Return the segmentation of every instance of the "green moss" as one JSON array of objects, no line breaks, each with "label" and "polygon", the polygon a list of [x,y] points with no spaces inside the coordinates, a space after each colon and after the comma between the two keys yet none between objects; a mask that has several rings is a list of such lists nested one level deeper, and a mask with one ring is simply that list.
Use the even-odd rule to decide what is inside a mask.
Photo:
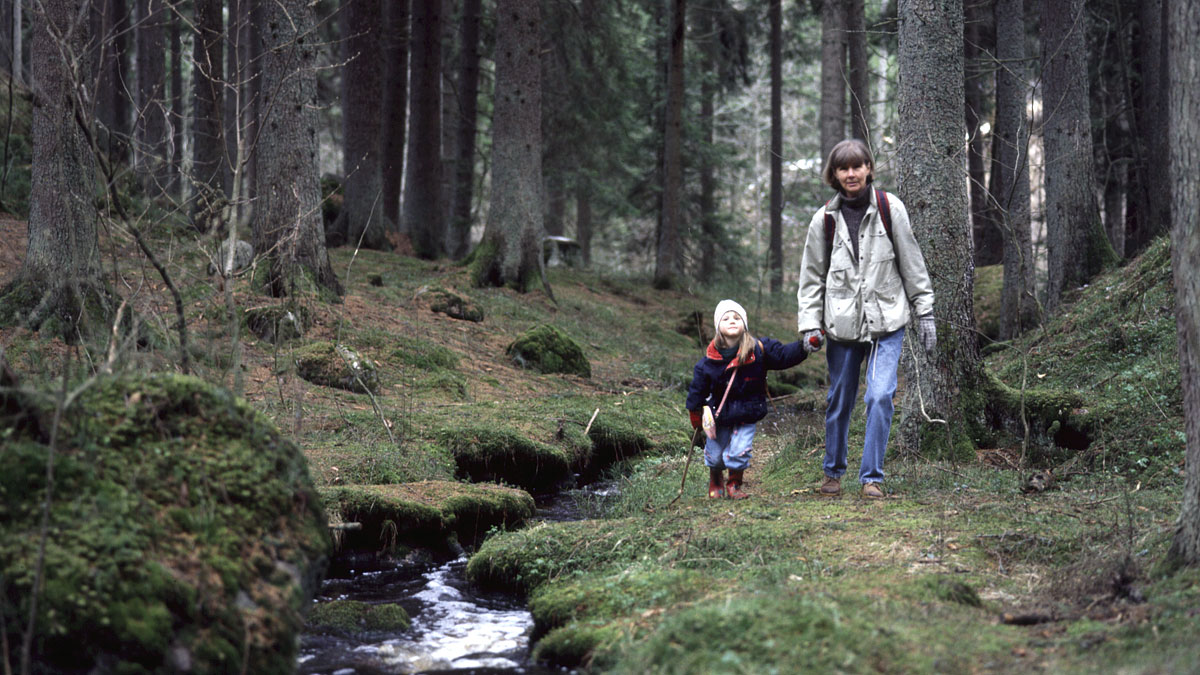
[{"label": "green moss", "polygon": [[458,368],[460,359],[456,353],[442,346],[429,341],[393,336],[392,341],[398,345],[391,351],[391,359],[400,363],[431,371],[442,369],[451,370]]},{"label": "green moss", "polygon": [[478,482],[499,481],[536,491],[547,491],[571,477],[567,458],[561,450],[529,439],[508,428],[478,427],[460,427],[443,431],[441,440],[453,455],[460,474]]},{"label": "green moss", "polygon": [[557,327],[545,323],[526,332],[506,348],[506,353],[519,365],[545,373],[567,373],[587,377],[591,377],[591,367],[578,344]]},{"label": "green moss", "polygon": [[[301,626],[301,610],[315,591],[330,546],[323,512],[299,450],[243,401],[193,378],[181,376],[100,378],[81,393],[59,431],[50,526],[55,535],[46,541],[46,577],[39,601],[35,659],[50,669],[75,669],[114,659],[148,672],[165,661],[167,651],[175,644],[190,652],[198,672],[224,671],[224,666],[205,660],[234,654],[255,672],[285,672],[294,667],[294,643]],[[9,644],[19,644],[39,542],[40,506],[46,489],[47,398],[22,395],[7,399],[27,411],[1,447],[6,469],[0,482],[0,572],[6,597],[21,599],[2,608]],[[256,584],[263,564],[293,570],[291,582],[282,587]],[[248,615],[236,602],[246,596],[267,618]]]},{"label": "green moss", "polygon": [[432,292],[431,307],[432,311],[444,314],[452,318],[479,323],[484,320],[484,312],[476,305],[456,294],[443,289],[438,289]]},{"label": "green moss", "polygon": [[307,624],[309,628],[316,631],[347,635],[362,632],[381,631],[394,632],[407,630],[411,624],[408,614],[401,606],[393,603],[373,604],[350,600],[336,600],[317,604],[310,611]]},{"label": "green moss", "polygon": [[535,662],[561,668],[573,669],[592,664],[594,654],[613,645],[622,637],[622,633],[618,627],[605,625],[587,625],[574,624],[555,629],[537,642],[532,652],[532,657]]},{"label": "green moss", "polygon": [[338,345],[328,342],[318,342],[301,347],[294,352],[294,357],[297,367],[297,373],[303,378],[315,384],[339,388],[360,393],[379,391],[379,377],[375,364],[344,345]]},{"label": "green moss", "polygon": [[248,308],[244,312],[244,318],[249,331],[266,342],[276,343],[299,339],[307,332],[311,325],[310,312],[306,306],[293,303],[264,305]]}]

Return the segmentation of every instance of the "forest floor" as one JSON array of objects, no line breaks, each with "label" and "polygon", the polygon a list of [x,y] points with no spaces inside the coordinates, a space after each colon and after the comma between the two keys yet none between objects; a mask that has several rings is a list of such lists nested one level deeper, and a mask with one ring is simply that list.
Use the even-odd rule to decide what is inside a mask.
[{"label": "forest floor", "polygon": [[[1195,672],[1200,659],[1200,570],[1169,571],[1162,564],[1178,514],[1184,438],[1166,243],[1081,290],[1074,306],[1037,333],[1012,344],[986,347],[985,367],[1010,386],[1073,392],[1079,407],[1024,436],[994,429],[973,458],[934,459],[892,445],[884,501],[863,501],[853,480],[862,430],[861,404],[854,424],[846,495],[832,500],[816,495],[823,445],[824,353],[771,380],[779,396],[759,429],[747,485],[751,500],[706,500],[706,472],[697,451],[689,449],[684,393],[700,351],[693,315],[711,330],[711,310],[722,297],[735,297],[748,309],[752,333],[789,341],[794,337],[794,301],[741,290],[656,291],[643,281],[556,267],[548,276],[558,302],[543,294],[472,288],[462,267],[378,252],[335,249],[330,254],[347,291],[341,304],[307,303],[313,324],[304,341],[329,340],[352,346],[378,366],[382,385],[374,397],[310,384],[299,377],[292,355],[300,343],[275,346],[249,335],[242,324],[235,349],[227,303],[195,245],[163,236],[156,240],[184,293],[196,375],[238,391],[303,448],[318,486],[460,479],[451,447],[463,435],[496,428],[568,453],[585,444],[588,419],[620,421],[642,453],[613,467],[621,495],[585,505],[589,520],[562,524],[539,523],[489,538],[471,562],[474,578],[527,592],[538,626],[540,659],[612,672],[802,672],[820,667],[840,672]],[[172,324],[171,304],[152,267],[137,262],[128,238],[113,229],[104,235],[106,270],[122,261],[113,277],[152,327]],[[541,374],[516,365],[504,350],[523,332],[542,323],[561,328],[583,348],[592,376]],[[5,358],[27,383],[46,382],[72,350],[59,341],[15,328],[0,332]],[[24,256],[24,222],[0,218],[0,283],[12,277]],[[485,313],[482,322],[457,320],[430,309],[438,291],[454,292]],[[129,370],[172,369],[176,346],[124,355]],[[234,280],[232,302],[240,309],[278,302],[251,294],[245,277]],[[1053,466],[1061,471],[1048,490],[1025,492],[1029,474]]]}]

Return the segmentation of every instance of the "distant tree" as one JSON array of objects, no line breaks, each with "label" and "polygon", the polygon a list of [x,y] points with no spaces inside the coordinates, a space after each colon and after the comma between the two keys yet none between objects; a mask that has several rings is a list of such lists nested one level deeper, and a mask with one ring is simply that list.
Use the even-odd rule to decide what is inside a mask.
[{"label": "distant tree", "polygon": [[136,35],[137,45],[136,51],[137,75],[135,128],[136,137],[135,160],[144,191],[153,199],[162,196],[166,187],[168,165],[167,136],[166,67],[166,13],[163,0],[135,0],[137,9]]},{"label": "distant tree", "polygon": [[1086,283],[1116,258],[1102,226],[1093,192],[1093,163],[1091,125],[1089,114],[1087,52],[1085,48],[1086,21],[1083,0],[1043,0],[1040,17],[1042,42],[1044,155],[1047,168],[1045,172],[1045,208],[1049,278],[1046,303],[1047,311],[1055,311],[1066,293]]},{"label": "distant tree", "polygon": [[478,103],[480,48],[480,26],[482,11],[482,0],[464,0],[459,30],[460,56],[460,69],[458,78],[459,108],[456,143],[458,154],[455,165],[450,226],[450,255],[457,260],[469,254],[475,176],[476,136],[478,121]]},{"label": "distant tree", "polygon": [[315,22],[312,5],[305,0],[278,0],[262,4],[262,20],[264,98],[261,109],[261,130],[256,145],[258,165],[253,240],[255,251],[270,261],[264,291],[275,296],[291,296],[312,293],[341,294],[342,287],[331,266],[325,246],[320,204],[321,196],[317,156],[317,118],[316,65],[319,42],[313,32]]},{"label": "distant tree", "polygon": [[868,50],[865,17],[864,0],[849,0],[846,5],[847,50],[848,60],[848,79],[850,95],[850,125],[852,137],[864,140],[870,145],[869,111],[870,107]]},{"label": "distant tree", "polygon": [[510,0],[497,15],[495,59],[496,78],[492,132],[492,174],[491,201],[482,241],[472,256],[472,277],[479,286],[508,286],[522,292],[528,291],[540,275],[543,228],[541,158],[541,63],[539,58],[541,18],[539,0]]},{"label": "distant tree", "polygon": [[963,65],[962,35],[963,19],[961,0],[901,0],[898,5],[899,27],[898,155],[899,193],[904,202],[934,285],[938,338],[937,352],[927,360],[917,346],[915,333],[906,339],[904,378],[902,434],[905,444],[918,449],[929,443],[948,446],[945,426],[918,423],[922,411],[949,422],[953,446],[967,439],[963,422],[983,415],[981,410],[969,410],[961,392],[977,387],[980,373],[972,300],[973,281],[972,241],[964,176]]},{"label": "distant tree", "polygon": [[1003,235],[1003,258],[1004,270],[1000,338],[1009,339],[1037,325],[1039,318],[1039,307],[1035,293],[1034,266],[1031,239],[1029,160],[1028,156],[1029,124],[1026,108],[1025,26],[1023,0],[995,0],[994,7],[998,67],[995,72],[996,105],[990,197],[993,203],[994,227]]},{"label": "distant tree", "polygon": [[1133,36],[1132,55],[1132,72],[1128,78],[1131,95],[1130,107],[1132,114],[1135,157],[1135,183],[1131,188],[1125,235],[1126,255],[1136,255],[1155,237],[1167,230],[1171,221],[1171,201],[1162,197],[1161,186],[1169,184],[1174,178],[1167,173],[1164,158],[1168,156],[1171,138],[1168,132],[1168,105],[1167,22],[1164,17],[1168,4],[1167,0],[1140,0],[1136,5],[1136,29],[1129,33]]},{"label": "distant tree", "polygon": [[184,19],[179,13],[182,7],[177,5],[168,7],[164,12],[164,19],[167,26],[170,60],[170,111],[167,118],[170,136],[166,160],[167,188],[170,195],[176,199],[180,199],[183,193],[182,168],[182,158],[184,146],[184,117],[185,113],[183,85],[183,54],[181,26]]},{"label": "distant tree", "polygon": [[847,54],[845,2],[841,0],[824,0],[821,11],[821,91],[819,120],[821,156],[826,157],[836,143],[844,139],[846,132],[846,86],[847,76],[845,69]]},{"label": "distant tree", "polygon": [[1200,5],[1182,0],[1168,0],[1169,83],[1168,114],[1171,153],[1168,162],[1172,180],[1170,186],[1172,198],[1172,265],[1176,294],[1176,313],[1187,441],[1184,482],[1180,518],[1167,558],[1177,563],[1192,565],[1200,564],[1200,275],[1195,274],[1200,261],[1200,218],[1197,214],[1197,206],[1200,202],[1200,179],[1195,170],[1200,158],[1200,120],[1195,112],[1200,109]]},{"label": "distant tree", "polygon": [[44,0],[33,18],[31,61],[34,101],[31,125],[32,157],[30,207],[25,257],[17,277],[0,292],[0,325],[23,325],[33,330],[49,329],[71,342],[103,332],[115,306],[102,279],[97,228],[99,219],[93,203],[94,159],[78,121],[87,118],[73,100],[76,89],[73,67],[81,67],[77,72],[88,73],[91,52],[84,49],[89,38],[86,21],[81,25],[75,21],[85,7],[84,0]]},{"label": "distant tree", "polygon": [[385,0],[383,20],[386,29],[384,33],[384,83],[381,152],[381,184],[384,221],[395,232],[401,231],[400,198],[404,166],[408,97],[409,25],[409,0]]},{"label": "distant tree", "polygon": [[383,110],[383,64],[384,54],[379,18],[382,7],[380,0],[341,0],[341,16],[345,65],[342,78],[342,97],[344,188],[343,204],[335,228],[340,240],[350,245],[373,249],[387,248],[386,232],[390,228],[383,222],[382,177],[380,150]]},{"label": "distant tree", "polygon": [[965,115],[967,139],[970,213],[973,230],[975,265],[980,266],[999,264],[1003,259],[1004,239],[994,220],[994,214],[989,201],[988,186],[985,171],[985,148],[983,124],[989,117],[988,105],[989,87],[996,64],[988,50],[992,47],[992,26],[985,12],[989,6],[979,0],[964,0],[964,65]]},{"label": "distant tree", "polygon": [[444,212],[442,200],[441,121],[441,1],[418,1],[413,3],[411,16],[410,115],[403,206],[403,223],[410,235],[416,252],[421,258],[435,259],[445,254]]},{"label": "distant tree", "polygon": [[773,294],[782,292],[783,272],[782,217],[783,203],[782,165],[783,145],[782,90],[782,0],[771,0],[769,4],[770,26],[770,104],[771,126],[770,179],[770,215],[769,264],[770,289]]},{"label": "distant tree", "polygon": [[680,235],[683,219],[683,178],[682,155],[684,91],[684,51],[686,16],[686,0],[671,0],[668,21],[668,48],[665,123],[663,139],[663,168],[662,213],[657,240],[654,275],[655,288],[671,288],[677,286],[680,269]]},{"label": "distant tree", "polygon": [[[704,148],[712,148],[715,138],[715,99],[719,81],[718,60],[718,41],[714,19],[717,9],[715,0],[701,0],[694,4],[695,9],[697,41],[700,51],[701,81],[700,92],[700,109],[697,123]],[[718,233],[716,206],[716,163],[713,152],[701,152],[698,161],[700,195],[698,201],[700,226],[698,278],[710,279],[715,268],[716,244]]]},{"label": "distant tree", "polygon": [[128,92],[131,86],[128,76],[130,17],[126,0],[103,0],[95,5],[98,16],[95,34],[99,39],[100,45],[96,94],[96,116],[100,124],[100,143],[110,162],[123,163],[128,160],[128,144],[131,136]]},{"label": "distant tree", "polygon": [[193,136],[191,178],[194,195],[191,210],[193,226],[202,231],[208,231],[224,196],[224,172],[225,144],[223,124],[224,84],[224,34],[222,18],[223,0],[194,0],[193,72],[192,77],[194,96],[192,132]]}]

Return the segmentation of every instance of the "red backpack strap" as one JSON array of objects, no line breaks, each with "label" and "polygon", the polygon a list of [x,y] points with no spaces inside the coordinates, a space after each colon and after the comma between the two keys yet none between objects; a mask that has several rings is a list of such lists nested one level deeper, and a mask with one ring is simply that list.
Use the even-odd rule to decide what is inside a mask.
[{"label": "red backpack strap", "polygon": [[894,244],[891,219],[890,206],[886,191],[876,188],[875,190],[879,211],[885,231],[888,236],[890,241]]}]

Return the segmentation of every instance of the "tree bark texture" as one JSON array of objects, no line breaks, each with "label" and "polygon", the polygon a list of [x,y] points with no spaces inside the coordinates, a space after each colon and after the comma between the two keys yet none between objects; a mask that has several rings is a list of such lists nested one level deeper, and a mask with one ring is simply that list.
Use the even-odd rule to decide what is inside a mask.
[{"label": "tree bark texture", "polygon": [[845,67],[847,54],[845,6],[843,0],[824,0],[821,12],[822,23],[821,36],[821,100],[818,124],[820,130],[821,158],[826,158],[834,145],[845,138],[846,122],[846,76]]},{"label": "tree bark texture", "polygon": [[[697,122],[704,148],[712,148],[715,140],[715,100],[717,85],[720,75],[717,62],[717,41],[713,17],[716,9],[712,0],[702,0],[697,6],[696,27],[701,54],[700,114]],[[708,151],[699,156],[699,214],[701,235],[699,243],[699,279],[704,280],[711,279],[715,268],[716,243],[718,232],[716,205],[716,164]]]},{"label": "tree bark texture", "polygon": [[683,209],[682,201],[683,191],[682,152],[684,92],[684,52],[686,8],[686,0],[671,0],[669,20],[667,76],[667,92],[663,146],[663,185],[660,227],[657,240],[654,284],[656,288],[673,288],[678,282],[680,255],[679,237],[682,229]]},{"label": "tree bark texture", "polygon": [[1113,259],[1113,252],[1102,226],[1093,190],[1093,147],[1089,112],[1086,37],[1086,19],[1083,0],[1044,0],[1041,9],[1041,30],[1043,57],[1043,109],[1048,282],[1046,308],[1053,313],[1062,301],[1065,294],[1083,285]]},{"label": "tree bark texture", "polygon": [[1155,237],[1167,231],[1171,222],[1171,201],[1163,198],[1161,187],[1172,183],[1172,178],[1167,172],[1165,159],[1170,153],[1170,137],[1168,133],[1167,48],[1167,24],[1163,16],[1168,0],[1140,0],[1137,4],[1137,28],[1134,46],[1134,78],[1132,110],[1135,120],[1138,185],[1133,196],[1137,202],[1135,209],[1136,217],[1127,224],[1132,228],[1126,234],[1126,255],[1136,255]]},{"label": "tree bark texture", "polygon": [[1172,152],[1169,161],[1173,192],[1172,224],[1173,230],[1172,264],[1176,293],[1176,313],[1187,441],[1184,484],[1179,523],[1168,556],[1178,562],[1191,565],[1200,564],[1200,276],[1195,272],[1200,265],[1200,218],[1197,214],[1197,206],[1200,202],[1200,179],[1195,170],[1200,158],[1200,119],[1195,112],[1200,109],[1200,5],[1183,0],[1168,0],[1170,67],[1169,121]]},{"label": "tree bark texture", "polygon": [[[961,0],[901,0],[899,7],[899,91],[898,98],[899,138],[898,159],[899,195],[906,206],[933,283],[939,338],[937,352],[929,359],[922,353],[914,330],[909,334],[902,363],[906,385],[901,398],[901,443],[910,450],[919,450],[927,443],[940,445],[951,453],[967,435],[963,423],[983,413],[966,409],[962,392],[974,389],[979,377],[979,356],[975,331],[972,294],[974,270],[966,188],[963,107],[963,16]],[[923,411],[933,418],[945,419],[950,425],[921,423]]]},{"label": "tree bark texture", "polygon": [[[63,336],[70,339],[105,328],[89,321],[106,316],[113,308],[93,303],[106,301],[107,295],[102,289],[97,230],[97,213],[93,205],[94,158],[77,120],[73,95],[80,83],[74,80],[71,65],[80,66],[79,73],[88,73],[91,52],[84,49],[88,39],[88,23],[74,24],[84,6],[82,0],[46,0],[35,17],[31,56],[34,103],[31,124],[32,157],[30,207],[26,253],[19,275],[0,295],[0,316],[5,324],[19,322],[36,331],[50,317],[58,318]],[[78,59],[73,65],[63,59]]]},{"label": "tree bark texture", "polygon": [[128,158],[128,147],[130,136],[128,86],[128,51],[130,17],[126,0],[104,0],[98,4],[100,19],[96,34],[102,47],[98,54],[100,59],[96,93],[96,115],[101,127],[99,142],[111,163],[125,163]]},{"label": "tree bark texture", "polygon": [[543,229],[542,221],[541,114],[540,9],[538,0],[511,0],[497,16],[495,108],[492,131],[492,197],[483,239],[473,262],[473,276],[476,284],[483,286],[508,286],[524,292],[537,280],[540,270]]},{"label": "tree bark texture", "polygon": [[404,166],[408,100],[409,22],[409,0],[384,0],[385,6],[384,22],[386,26],[384,41],[386,63],[383,101],[381,181],[383,212],[387,223],[395,233],[403,230],[400,212],[400,200]]},{"label": "tree bark texture", "polygon": [[380,0],[343,0],[341,10],[344,37],[345,63],[342,81],[342,111],[344,155],[344,198],[337,229],[345,244],[379,250],[387,247],[386,231],[390,228],[383,222],[382,179],[380,151],[383,108],[383,64],[384,53],[379,18],[382,7]]},{"label": "tree bark texture", "polygon": [[441,119],[441,2],[437,0],[413,2],[411,20],[412,28],[410,82],[410,132],[407,145],[406,175],[403,203],[403,221],[411,237],[415,252],[422,258],[435,259],[445,254],[444,212],[442,202]]},{"label": "tree bark texture", "polygon": [[851,135],[871,145],[870,124],[870,112],[869,69],[864,0],[849,0],[846,5],[848,70]]},{"label": "tree bark texture", "polygon": [[266,291],[277,297],[325,291],[341,294],[342,288],[331,267],[325,246],[320,204],[321,194],[318,171],[316,71],[320,41],[313,32],[314,20],[312,7],[304,0],[280,0],[262,5],[263,75],[261,130],[256,145],[258,163],[253,245],[258,254],[266,254],[271,263]]},{"label": "tree bark texture", "polygon": [[1003,261],[1004,267],[1000,339],[1010,339],[1035,326],[1039,317],[1036,295],[1031,237],[1030,206],[1030,183],[1028,167],[1029,123],[1026,112],[1027,81],[1024,60],[1025,29],[1023,0],[995,0],[994,11],[997,35],[996,106],[992,165],[993,191],[990,196],[993,203],[994,225],[1003,236]]},{"label": "tree bark texture", "polygon": [[166,46],[166,14],[164,0],[136,0],[137,6],[137,91],[135,120],[136,142],[135,150],[139,177],[146,195],[152,199],[162,196],[166,188],[169,155],[167,147],[168,136],[165,58]]},{"label": "tree bark texture", "polygon": [[224,197],[225,161],[225,147],[223,110],[224,104],[224,36],[222,16],[223,0],[194,0],[193,72],[194,104],[192,129],[193,139],[191,177],[193,195],[191,211],[193,226],[203,232],[214,228]]},{"label": "tree bark texture", "polygon": [[967,0],[964,10],[964,63],[965,117],[968,142],[968,169],[970,213],[973,230],[975,266],[984,266],[1002,263],[1004,240],[994,220],[985,178],[985,143],[981,125],[989,117],[986,105],[988,84],[995,65],[986,48],[991,41],[986,38],[992,27],[985,18],[979,4],[974,0]]},{"label": "tree bark texture", "polygon": [[770,19],[770,77],[771,105],[770,202],[769,268],[770,292],[777,295],[782,292],[783,272],[782,216],[783,202],[782,165],[783,143],[782,94],[782,0],[771,0],[769,9]]},{"label": "tree bark texture", "polygon": [[450,226],[450,255],[456,259],[461,259],[469,253],[475,176],[476,136],[478,121],[478,103],[480,48],[480,24],[482,12],[482,0],[464,0],[459,36],[461,50],[458,83],[460,113],[457,120],[457,146]]},{"label": "tree bark texture", "polygon": [[182,176],[182,157],[184,145],[184,119],[185,115],[183,85],[183,53],[180,23],[184,20],[178,15],[178,8],[167,7],[164,12],[170,50],[170,80],[171,102],[168,126],[171,140],[168,146],[169,153],[167,168],[167,184],[169,194],[176,199],[182,198],[184,191]]}]

